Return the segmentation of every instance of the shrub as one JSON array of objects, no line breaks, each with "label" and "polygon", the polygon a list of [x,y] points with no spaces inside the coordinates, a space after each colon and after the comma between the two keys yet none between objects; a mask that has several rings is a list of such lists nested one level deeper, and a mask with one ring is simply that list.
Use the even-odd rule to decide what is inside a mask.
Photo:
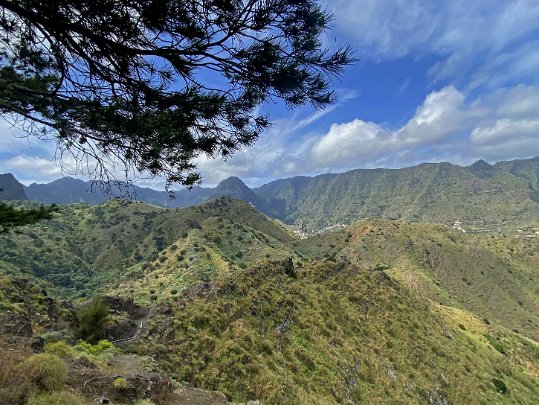
[{"label": "shrub", "polygon": [[65,383],[67,378],[67,369],[64,363],[58,356],[48,353],[40,353],[27,358],[22,365],[22,370],[36,388],[47,391],[53,391],[61,389]]},{"label": "shrub", "polygon": [[507,393],[508,390],[506,385],[503,380],[501,380],[497,378],[493,378],[492,381],[493,385],[494,385],[497,391],[503,394]]},{"label": "shrub", "polygon": [[20,355],[12,352],[3,352],[0,363],[0,404],[15,404],[24,403],[25,400],[31,388],[29,378],[20,369],[21,359]]},{"label": "shrub", "polygon": [[48,331],[41,335],[45,342],[53,342],[60,341],[62,338],[62,333],[58,331]]},{"label": "shrub", "polygon": [[84,341],[80,341],[76,347],[76,348],[86,352],[87,353],[93,355],[98,354],[106,350],[113,349],[114,349],[114,347],[113,343],[112,343],[107,340],[101,339],[97,344],[93,345],[89,343]]},{"label": "shrub", "polygon": [[78,323],[79,323],[78,330],[79,337],[91,343],[95,343],[104,338],[104,334],[105,326],[108,320],[109,313],[108,308],[101,297],[96,296],[92,300],[81,307],[77,313]]},{"label": "shrub", "polygon": [[46,343],[44,347],[45,352],[56,355],[62,358],[70,358],[74,357],[75,353],[72,347],[62,341]]},{"label": "shrub", "polygon": [[116,389],[123,389],[127,388],[129,384],[127,380],[123,377],[119,377],[115,379],[114,379],[112,383],[112,386]]},{"label": "shrub", "polygon": [[60,392],[46,393],[42,393],[32,396],[29,400],[27,404],[30,405],[78,405],[89,404],[89,402],[79,396],[67,391],[58,391]]}]

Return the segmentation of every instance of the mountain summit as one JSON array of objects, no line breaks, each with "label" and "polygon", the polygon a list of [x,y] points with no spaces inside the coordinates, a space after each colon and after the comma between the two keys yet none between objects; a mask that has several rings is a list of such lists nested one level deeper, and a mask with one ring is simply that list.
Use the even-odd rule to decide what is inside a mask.
[{"label": "mountain summit", "polygon": [[264,213],[268,213],[268,209],[266,201],[258,195],[243,182],[239,177],[231,176],[218,184],[214,190],[213,196],[228,196],[248,202],[254,205],[258,209]]},{"label": "mountain summit", "polygon": [[13,174],[9,173],[5,174],[0,174],[0,200],[28,200],[26,193],[25,195],[24,187],[21,183],[17,181]]}]

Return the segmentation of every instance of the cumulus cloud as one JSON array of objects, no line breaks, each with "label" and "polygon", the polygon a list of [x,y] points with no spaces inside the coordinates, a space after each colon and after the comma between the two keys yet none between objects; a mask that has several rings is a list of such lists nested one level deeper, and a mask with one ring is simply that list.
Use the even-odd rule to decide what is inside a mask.
[{"label": "cumulus cloud", "polygon": [[425,146],[432,146],[455,134],[464,127],[469,114],[464,111],[464,95],[451,85],[438,91],[429,93],[422,105],[418,107],[415,115],[402,127],[395,130],[386,129],[382,125],[357,119],[347,123],[333,124],[327,134],[321,137],[313,147],[310,156],[312,166],[338,170],[360,164],[365,165],[366,161],[370,164],[389,161],[391,155],[398,154],[402,158],[409,155],[409,149]]},{"label": "cumulus cloud", "polygon": [[473,144],[478,145],[496,145],[502,142],[518,142],[532,137],[536,140],[539,133],[539,119],[531,119],[515,120],[507,118],[496,120],[493,125],[485,127],[477,127],[472,131],[470,139]]},{"label": "cumulus cloud", "polygon": [[357,119],[346,123],[333,124],[327,133],[318,140],[312,149],[309,158],[310,168],[323,167],[327,170],[342,170],[359,166],[367,167],[382,163],[387,166],[402,166],[417,163],[417,159],[424,160],[425,155],[432,157],[444,157],[454,162],[459,161],[469,162],[478,157],[489,159],[529,157],[539,154],[539,121],[537,110],[539,99],[539,88],[520,86],[513,88],[500,90],[496,94],[484,99],[467,100],[463,93],[451,85],[438,91],[430,93],[411,119],[403,127],[393,130],[385,129],[382,125]]},{"label": "cumulus cloud", "polygon": [[37,176],[41,178],[50,178],[48,177],[56,178],[61,175],[62,171],[57,162],[34,156],[21,155],[17,155],[1,162],[0,164],[4,171],[15,171],[26,178],[31,178],[33,179]]}]

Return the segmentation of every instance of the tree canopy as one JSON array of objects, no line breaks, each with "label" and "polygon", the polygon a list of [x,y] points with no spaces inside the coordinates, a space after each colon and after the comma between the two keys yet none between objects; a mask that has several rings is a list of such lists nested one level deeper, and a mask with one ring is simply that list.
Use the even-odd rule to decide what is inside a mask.
[{"label": "tree canopy", "polygon": [[166,177],[168,187],[174,183],[191,186],[201,179],[193,159],[200,154],[226,157],[239,148],[250,145],[271,123],[270,118],[260,112],[259,107],[269,100],[282,100],[290,108],[310,103],[317,109],[334,102],[331,76],[338,76],[353,59],[349,46],[339,46],[331,50],[322,45],[323,34],[328,29],[332,16],[312,0],[0,0],[0,112],[20,120],[31,135],[55,138],[62,156],[67,151],[80,162],[91,160],[97,162],[95,175],[102,178],[110,175],[110,162],[119,162],[138,171]]},{"label": "tree canopy", "polygon": [[43,219],[51,219],[53,213],[57,211],[57,207],[54,205],[47,207],[42,206],[38,208],[26,209],[18,208],[0,201],[0,234],[6,233],[14,228],[35,223]]}]

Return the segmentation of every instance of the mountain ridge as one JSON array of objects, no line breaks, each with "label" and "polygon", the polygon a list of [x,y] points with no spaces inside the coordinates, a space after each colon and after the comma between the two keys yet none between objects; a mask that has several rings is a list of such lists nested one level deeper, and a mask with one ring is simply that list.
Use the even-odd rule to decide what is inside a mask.
[{"label": "mountain ridge", "polygon": [[301,176],[275,180],[256,188],[250,188],[238,177],[229,177],[213,188],[196,187],[191,190],[184,189],[176,191],[172,200],[166,192],[134,186],[130,190],[112,185],[110,195],[102,191],[99,184],[71,178],[60,179],[47,184],[33,184],[25,188],[29,199],[48,204],[54,203],[59,204],[84,202],[93,205],[103,203],[112,196],[126,196],[144,202],[166,208],[181,208],[199,204],[222,195],[243,199],[265,214],[289,224],[300,226],[310,231],[315,231],[337,224],[349,224],[358,218],[379,217],[445,224],[449,225],[456,221],[464,222],[468,230],[517,228],[539,222],[539,157],[529,159],[500,162],[492,165],[480,159],[469,166],[460,166],[448,162],[434,163],[425,163],[401,169],[356,169],[337,174],[331,173],[311,177]]}]

